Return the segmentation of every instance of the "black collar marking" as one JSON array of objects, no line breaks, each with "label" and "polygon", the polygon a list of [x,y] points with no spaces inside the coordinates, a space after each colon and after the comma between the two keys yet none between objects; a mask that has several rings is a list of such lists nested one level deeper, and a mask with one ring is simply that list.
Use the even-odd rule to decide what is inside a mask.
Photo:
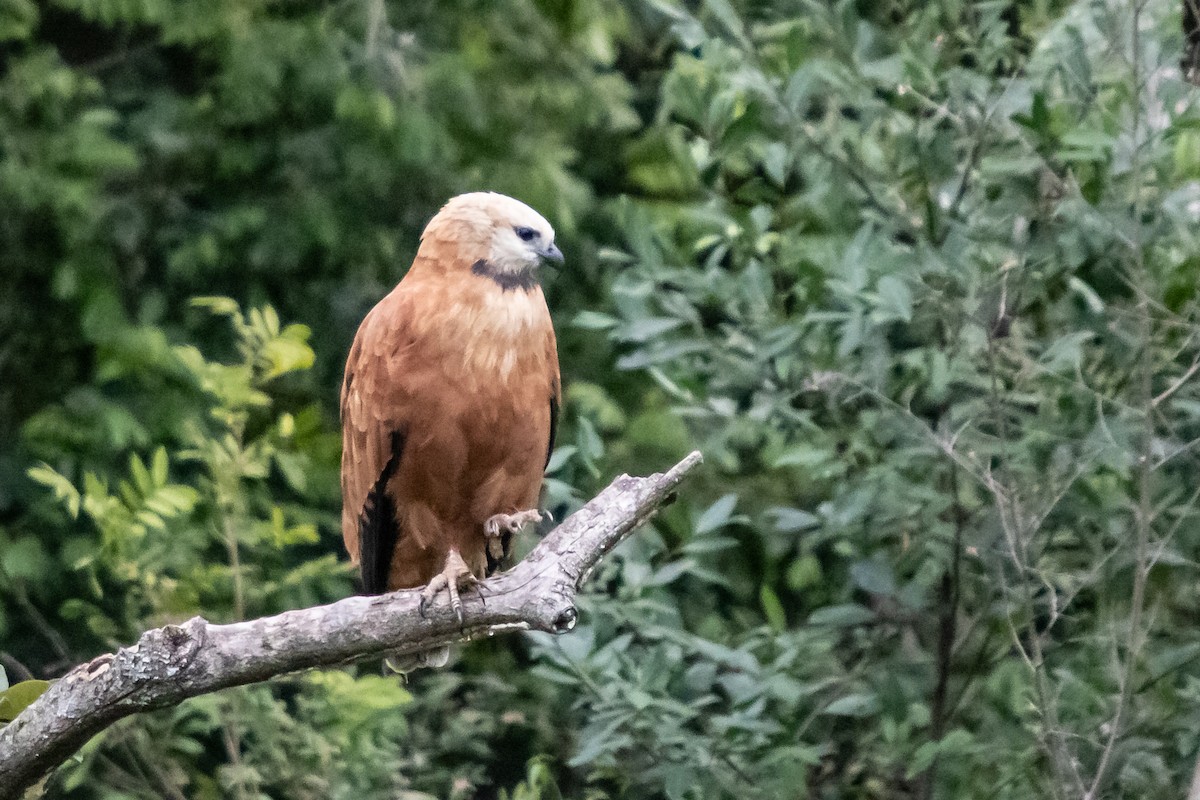
[{"label": "black collar marking", "polygon": [[532,268],[516,273],[505,272],[495,269],[488,261],[481,259],[473,264],[471,270],[473,274],[489,278],[501,287],[503,291],[519,289],[528,292],[538,285]]}]

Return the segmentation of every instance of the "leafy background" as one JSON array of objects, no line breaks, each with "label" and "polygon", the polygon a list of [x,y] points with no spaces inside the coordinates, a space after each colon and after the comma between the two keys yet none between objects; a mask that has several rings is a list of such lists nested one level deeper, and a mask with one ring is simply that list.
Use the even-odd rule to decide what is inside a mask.
[{"label": "leafy background", "polygon": [[548,470],[547,503],[565,513],[619,472],[647,473],[700,446],[708,465],[675,506],[606,561],[583,602],[582,624],[570,636],[509,638],[461,648],[450,667],[400,682],[371,665],[285,677],[123,722],[93,740],[43,786],[51,798],[620,798],[1177,797],[1190,782],[1200,744],[1198,454],[1200,119],[1193,88],[1181,80],[1179,3],[745,0],[502,0],[283,2],[244,0],[3,0],[0,9],[0,656],[8,681],[49,678],[154,626],[200,614],[221,622],[337,599],[355,590],[339,541],[337,385],[343,357],[362,314],[404,273],[424,223],[451,194],[486,187],[522,197],[556,224],[568,266],[544,281],[557,326],[567,392],[559,447]]}]

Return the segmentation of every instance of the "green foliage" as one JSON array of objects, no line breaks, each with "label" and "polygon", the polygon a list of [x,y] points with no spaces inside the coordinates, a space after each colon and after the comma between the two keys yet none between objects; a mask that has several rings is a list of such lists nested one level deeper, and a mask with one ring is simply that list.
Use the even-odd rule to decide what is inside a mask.
[{"label": "green foliage", "polygon": [[10,722],[51,686],[49,682],[44,680],[26,680],[10,685],[5,670],[0,666],[0,724]]},{"label": "green foliage", "polygon": [[[656,118],[631,149],[630,177],[644,196],[613,205],[626,245],[612,256],[615,315],[580,320],[608,332],[626,369],[643,370],[666,392],[747,516],[727,529],[736,544],[703,574],[684,566],[664,599],[632,576],[617,581],[626,618],[573,654],[565,641],[545,656],[599,691],[577,702],[589,724],[581,762],[637,776],[668,797],[778,796],[784,789],[761,784],[772,758],[794,746],[792,780],[823,796],[980,795],[998,788],[1001,796],[1163,793],[1188,782],[1195,741],[1167,757],[1174,725],[1143,687],[1150,653],[1180,643],[1181,611],[1194,601],[1179,582],[1193,556],[1194,492],[1190,489],[1195,312],[1195,187],[1171,142],[1195,124],[1191,95],[1162,64],[1174,38],[1173,8],[1150,4],[1137,27],[1128,10],[1085,3],[1054,11],[1020,6],[908,6],[878,18],[853,6],[806,3],[795,17],[711,1],[696,13],[657,3],[681,46],[662,82]],[[647,559],[661,570],[677,566],[702,525],[679,525]],[[722,683],[728,668],[689,639],[721,642],[752,690],[742,697]],[[769,665],[805,689],[767,697]],[[1176,671],[1158,687],[1165,694],[1186,690]],[[715,726],[731,717],[747,731]]]},{"label": "green foliage", "polygon": [[548,0],[307,6],[58,0],[0,7],[0,432],[11,446],[0,451],[0,655],[48,678],[155,625],[195,615],[231,620],[334,599],[354,588],[339,546],[337,383],[344,353],[362,313],[403,274],[424,221],[454,192],[488,187],[524,198],[554,222],[569,264],[544,280],[558,328],[566,391],[559,442],[547,470],[546,504],[561,517],[618,472],[650,473],[699,445],[709,466],[651,526],[611,555],[592,580],[574,633],[470,644],[446,671],[417,673],[406,687],[363,668],[281,678],[126,721],[94,740],[50,781],[52,797],[767,798],[1178,796],[1196,764],[1197,580],[1197,273],[1200,148],[1194,91],[1179,80],[1179,4],[819,2]]},{"label": "green foliage", "polygon": [[[125,557],[137,550],[150,530],[161,533],[167,531],[167,520],[186,515],[193,510],[198,500],[198,494],[191,486],[168,483],[168,456],[164,447],[155,450],[149,469],[135,453],[130,456],[129,479],[120,482],[117,495],[110,494],[104,479],[91,472],[85,473],[83,491],[76,489],[66,477],[44,464],[29,470],[29,477],[51,488],[56,498],[65,505],[72,519],[78,518],[81,509],[93,520],[100,534],[102,548]],[[85,559],[74,566],[85,566],[89,561]]]},{"label": "green foliage", "polygon": [[511,795],[502,790],[500,796],[502,800],[562,800],[562,795],[554,779],[551,767],[545,759],[537,758],[529,762],[526,780],[515,787]]}]

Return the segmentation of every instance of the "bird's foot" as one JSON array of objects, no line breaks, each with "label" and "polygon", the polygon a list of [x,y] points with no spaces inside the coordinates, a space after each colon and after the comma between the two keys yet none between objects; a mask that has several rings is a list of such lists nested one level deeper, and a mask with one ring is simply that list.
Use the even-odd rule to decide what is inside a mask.
[{"label": "bird's foot", "polygon": [[401,655],[389,655],[384,660],[385,667],[392,672],[400,674],[406,683],[408,674],[422,668],[431,668],[435,669],[443,667],[449,662],[450,649],[447,645],[426,651]]},{"label": "bird's foot", "polygon": [[460,587],[475,584],[478,580],[465,563],[458,551],[449,550],[443,571],[432,578],[427,586],[422,590],[419,609],[422,616],[434,600],[439,592],[445,589],[449,595],[450,605],[461,626],[463,619],[462,602],[460,596]]},{"label": "bird's foot", "polygon": [[488,554],[497,562],[504,557],[502,537],[504,533],[517,534],[526,524],[539,522],[544,518],[553,519],[549,512],[542,512],[536,509],[531,509],[511,514],[497,514],[487,519],[484,525],[484,532],[487,539]]}]

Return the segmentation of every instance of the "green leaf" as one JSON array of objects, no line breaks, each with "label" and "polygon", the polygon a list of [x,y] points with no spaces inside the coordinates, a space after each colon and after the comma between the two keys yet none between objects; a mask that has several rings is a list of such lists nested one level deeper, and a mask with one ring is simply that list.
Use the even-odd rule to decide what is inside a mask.
[{"label": "green leaf", "polygon": [[727,524],[730,520],[738,501],[737,494],[726,494],[710,505],[701,515],[695,524],[694,536],[700,536],[720,528]]},{"label": "green leaf", "polygon": [[664,334],[679,327],[684,323],[682,319],[656,317],[637,320],[630,324],[618,327],[614,336],[618,341],[639,343],[646,342],[659,338]]},{"label": "green leaf", "polygon": [[38,539],[29,535],[16,538],[0,551],[0,565],[7,576],[14,579],[20,579],[36,585],[44,581],[53,569],[54,562]]},{"label": "green leaf", "polygon": [[154,486],[159,487],[166,485],[168,478],[169,467],[167,451],[165,447],[160,446],[153,452],[151,467],[151,477]]},{"label": "green leaf", "polygon": [[275,338],[265,344],[262,351],[262,355],[267,365],[263,379],[268,380],[290,372],[308,369],[313,365],[315,357],[313,350],[304,341],[288,338]]},{"label": "green leaf", "polygon": [[280,451],[274,454],[275,463],[288,484],[294,491],[302,493],[307,489],[307,473],[306,468],[308,464],[307,460],[300,454]]},{"label": "green leaf", "polygon": [[980,163],[980,169],[985,175],[1006,176],[1030,176],[1035,174],[1043,167],[1045,162],[1039,156],[1019,156],[985,155]]},{"label": "green leaf", "polygon": [[916,750],[908,767],[906,777],[910,780],[930,767],[936,757],[947,755],[968,755],[969,748],[973,745],[974,737],[968,732],[961,729],[956,729],[949,732],[940,740],[925,742]]},{"label": "green leaf", "polygon": [[800,509],[776,506],[767,510],[774,519],[775,526],[780,532],[792,533],[812,529],[820,526],[820,518],[809,512]]},{"label": "green leaf", "polygon": [[610,329],[619,324],[619,320],[613,316],[594,311],[586,310],[578,313],[572,320],[571,325],[574,327],[586,330],[605,330]]},{"label": "green leaf", "polygon": [[693,797],[693,793],[700,779],[696,771],[688,767],[680,766],[671,766],[666,769],[663,780],[663,789],[666,796],[669,800],[688,800],[689,797]]},{"label": "green leaf", "polygon": [[[129,462],[129,470],[133,481],[133,485],[141,497],[146,497],[152,494],[154,490],[154,483],[144,463],[136,454],[131,454]],[[131,506],[135,505],[138,498],[131,495],[126,500]]]},{"label": "green leaf", "polygon": [[849,573],[854,583],[862,589],[873,594],[888,595],[894,595],[896,591],[895,577],[891,567],[887,564],[877,560],[858,561],[850,567]]},{"label": "green leaf", "polygon": [[1050,371],[1079,370],[1082,361],[1084,345],[1093,339],[1095,335],[1089,331],[1076,331],[1062,336],[1055,340],[1042,355],[1040,360]]},{"label": "green leaf", "polygon": [[191,299],[190,304],[199,308],[205,308],[214,314],[235,317],[240,316],[240,308],[237,302],[229,297],[219,296],[199,296]]},{"label": "green leaf", "polygon": [[50,682],[43,680],[27,680],[12,685],[0,693],[0,722],[11,722],[50,687]]},{"label": "green leaf", "polygon": [[880,297],[877,306],[881,319],[886,320],[896,319],[905,322],[912,321],[913,302],[911,293],[907,285],[900,279],[890,274],[879,279],[876,289]]},{"label": "green leaf", "polygon": [[0,41],[24,40],[29,37],[36,27],[39,19],[39,11],[37,5],[31,0],[3,0],[0,4]]},{"label": "green leaf", "polygon": [[693,568],[695,563],[689,559],[680,559],[670,562],[653,572],[646,582],[647,586],[663,586],[671,583]]},{"label": "green leaf", "polygon": [[559,471],[571,458],[577,452],[577,448],[571,444],[566,446],[555,448],[546,466],[545,471],[546,474],[553,474]]},{"label": "green leaf", "polygon": [[787,628],[787,620],[786,613],[778,596],[772,588],[766,584],[761,584],[759,593],[760,605],[769,625],[775,630],[781,632]]},{"label": "green leaf", "polygon": [[880,707],[878,698],[874,694],[862,693],[857,693],[844,696],[832,702],[821,711],[825,714],[836,716],[859,717],[871,716],[878,713]]},{"label": "green leaf", "polygon": [[823,465],[829,461],[830,453],[825,449],[805,444],[800,444],[790,448],[779,455],[773,462],[774,467],[798,466],[808,468],[815,468]]},{"label": "green leaf", "polygon": [[819,584],[822,577],[822,572],[819,561],[811,555],[806,555],[791,562],[786,575],[786,583],[791,590],[798,591]]},{"label": "green leaf", "polygon": [[38,466],[30,468],[26,473],[31,479],[48,487],[52,490],[57,500],[65,505],[72,518],[78,518],[81,505],[81,494],[67,478],[44,463]]},{"label": "green leaf", "polygon": [[1096,291],[1089,285],[1077,276],[1071,276],[1068,280],[1068,285],[1071,290],[1082,298],[1087,305],[1090,311],[1095,314],[1102,314],[1105,310],[1105,304]]},{"label": "green leaf", "polygon": [[738,541],[733,538],[709,534],[699,538],[691,538],[680,550],[690,555],[697,555],[718,552],[738,547]]}]

